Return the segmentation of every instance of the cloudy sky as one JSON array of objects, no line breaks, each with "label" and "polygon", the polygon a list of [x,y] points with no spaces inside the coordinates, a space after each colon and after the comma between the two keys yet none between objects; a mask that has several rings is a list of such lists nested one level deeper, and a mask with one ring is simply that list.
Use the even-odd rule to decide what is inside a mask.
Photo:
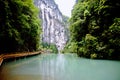
[{"label": "cloudy sky", "polygon": [[73,7],[74,3],[75,5],[75,0],[55,0],[55,1],[63,15],[65,15],[69,17],[71,16],[71,11]]}]

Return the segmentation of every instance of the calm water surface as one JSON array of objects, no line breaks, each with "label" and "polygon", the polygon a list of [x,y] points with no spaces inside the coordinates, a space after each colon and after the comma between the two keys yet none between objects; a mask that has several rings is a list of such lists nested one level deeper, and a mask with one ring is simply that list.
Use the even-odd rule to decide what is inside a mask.
[{"label": "calm water surface", "polygon": [[102,60],[95,60],[80,58],[75,55],[71,54],[42,54],[40,55],[27,58],[19,59],[11,62],[7,62],[3,64],[0,68],[0,80],[120,80],[120,61],[116,61]]}]

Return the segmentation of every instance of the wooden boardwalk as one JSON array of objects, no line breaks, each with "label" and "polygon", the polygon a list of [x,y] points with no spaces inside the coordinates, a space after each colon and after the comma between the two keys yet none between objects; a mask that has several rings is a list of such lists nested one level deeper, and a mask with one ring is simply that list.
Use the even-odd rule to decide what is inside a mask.
[{"label": "wooden boardwalk", "polygon": [[40,54],[42,53],[42,51],[38,51],[36,52],[29,52],[19,53],[15,53],[3,54],[0,55],[0,66],[1,66],[4,59],[7,59],[20,57],[30,56]]},{"label": "wooden boardwalk", "polygon": [[2,63],[3,62],[3,58],[1,54],[0,57],[0,67]]}]

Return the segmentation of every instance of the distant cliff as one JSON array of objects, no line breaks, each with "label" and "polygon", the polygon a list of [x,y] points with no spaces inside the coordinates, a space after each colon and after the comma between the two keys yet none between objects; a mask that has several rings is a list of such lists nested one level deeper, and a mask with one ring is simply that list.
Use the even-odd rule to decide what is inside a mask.
[{"label": "distant cliff", "polygon": [[59,51],[63,49],[65,45],[68,38],[67,38],[65,25],[64,20],[65,20],[62,14],[58,8],[58,7],[54,1],[55,0],[35,0],[34,2],[36,6],[40,9],[40,15],[39,15],[42,20],[42,28],[43,32],[42,37],[42,41],[46,43],[52,43],[56,45]]}]

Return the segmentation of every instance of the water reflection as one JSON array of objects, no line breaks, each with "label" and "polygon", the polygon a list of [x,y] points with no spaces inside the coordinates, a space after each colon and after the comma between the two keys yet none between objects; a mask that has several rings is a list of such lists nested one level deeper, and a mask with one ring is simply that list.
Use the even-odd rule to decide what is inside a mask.
[{"label": "water reflection", "polygon": [[64,67],[65,61],[65,59],[63,54],[59,54],[57,55],[46,55],[48,56],[47,58],[45,57],[47,56],[43,57],[42,62],[41,60],[39,64],[41,67],[40,68],[40,72],[43,77],[43,80],[44,80],[44,79],[46,76],[50,78],[52,78],[52,80],[58,80],[63,77],[65,76],[63,75],[65,70],[65,65]]},{"label": "water reflection", "polygon": [[118,61],[99,60],[93,60],[81,58],[79,58],[75,55],[71,54],[65,54],[67,55],[61,54],[44,54],[40,55],[32,57],[25,59],[20,59],[16,61],[10,62],[7,63],[2,65],[0,68],[0,80],[108,80],[120,80],[120,62]]}]

